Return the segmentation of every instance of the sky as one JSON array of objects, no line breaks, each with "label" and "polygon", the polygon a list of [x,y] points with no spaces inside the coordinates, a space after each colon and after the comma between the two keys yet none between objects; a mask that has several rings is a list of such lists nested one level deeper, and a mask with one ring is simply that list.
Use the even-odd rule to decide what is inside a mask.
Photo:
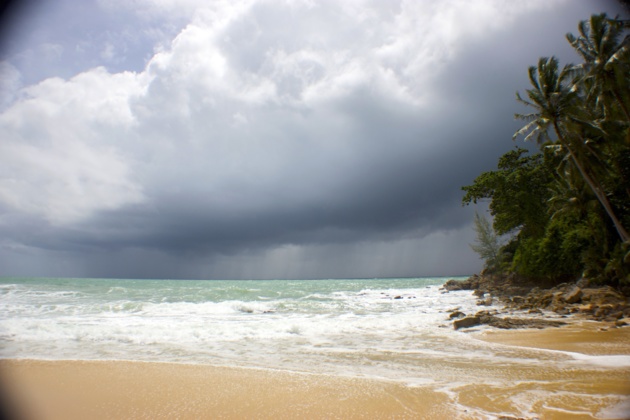
[{"label": "sky", "polygon": [[403,277],[471,275],[484,265],[469,245],[476,240],[472,222],[475,211],[488,214],[485,206],[462,206],[462,186],[471,184],[479,173],[496,168],[497,158],[517,145],[511,138],[520,125],[512,116],[521,110],[514,93],[528,88],[527,69],[541,57],[555,55],[565,64],[579,60],[564,38],[567,32],[577,33],[577,23],[600,11],[613,16],[623,12],[617,1],[600,0],[362,0],[326,1],[304,0],[30,0],[8,9],[0,28],[0,276],[228,279]]}]

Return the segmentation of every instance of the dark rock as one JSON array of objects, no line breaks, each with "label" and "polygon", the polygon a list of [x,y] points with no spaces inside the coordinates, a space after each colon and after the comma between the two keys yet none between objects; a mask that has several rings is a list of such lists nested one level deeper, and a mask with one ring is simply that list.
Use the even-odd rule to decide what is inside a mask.
[{"label": "dark rock", "polygon": [[[504,275],[493,272],[487,272],[480,276],[473,276],[464,281],[449,280],[443,287],[443,293],[453,290],[471,290],[479,298],[478,305],[488,305],[499,302],[505,305],[505,309],[527,311],[531,314],[543,314],[542,310],[554,311],[563,317],[578,315],[582,315],[594,320],[614,322],[623,318],[630,319],[630,304],[626,296],[610,286],[594,287],[588,279],[581,279],[577,283],[569,282],[558,285],[551,282],[544,282],[539,279],[534,280],[515,274]],[[481,323],[500,328],[543,328],[559,321],[531,320],[498,317],[485,311],[481,311],[474,316],[479,318]],[[467,328],[460,323],[455,328]]]},{"label": "dark rock", "polygon": [[617,320],[616,322],[615,320],[615,326],[618,327],[622,327],[628,325],[625,321],[621,320]]},{"label": "dark rock", "polygon": [[618,320],[624,317],[624,316],[623,312],[619,311],[620,312],[615,312],[609,315],[610,317],[616,319],[614,320]]},{"label": "dark rock", "polygon": [[604,318],[613,310],[613,306],[609,304],[599,306],[595,311],[593,315],[597,318]]},{"label": "dark rock", "polygon": [[598,288],[584,289],[583,292],[582,301],[591,303],[599,306],[603,305],[610,304],[626,303],[626,299],[624,295],[616,291],[610,286]]},{"label": "dark rock", "polygon": [[403,297],[399,295],[397,296],[396,296],[392,299],[403,299]]},{"label": "dark rock", "polygon": [[447,291],[468,290],[474,290],[478,288],[479,284],[479,275],[474,275],[467,279],[468,280],[460,281],[452,279],[444,283],[442,289]]},{"label": "dark rock", "polygon": [[559,307],[555,312],[561,315],[568,315],[570,312],[568,308],[564,307]]},{"label": "dark rock", "polygon": [[467,317],[462,319],[456,320],[453,323],[455,331],[461,328],[467,328],[482,324],[481,323],[481,321],[479,317],[475,316],[471,317]]},{"label": "dark rock", "polygon": [[508,317],[502,318],[490,315],[486,316],[480,317],[481,323],[487,325],[497,328],[504,329],[534,328],[539,329],[550,327],[559,327],[567,324],[562,321],[558,321],[539,319],[514,318]]},{"label": "dark rock", "polygon": [[492,297],[486,297],[488,298],[478,300],[477,303],[477,305],[482,306],[491,306],[492,304]]},{"label": "dark rock", "polygon": [[454,311],[449,315],[449,319],[461,318],[466,316],[466,314],[460,311]]},{"label": "dark rock", "polygon": [[544,293],[539,297],[538,302],[539,305],[544,307],[549,306],[552,302],[554,297],[552,293]]},{"label": "dark rock", "polygon": [[474,295],[480,298],[481,298],[485,295],[485,291],[478,289],[474,291],[473,294]]},{"label": "dark rock", "polygon": [[[564,292],[560,291],[556,291],[551,294],[551,301],[556,304],[560,304],[565,303],[564,296]],[[549,294],[547,294],[546,293],[545,298],[549,297]]]},{"label": "dark rock", "polygon": [[564,295],[563,296],[564,299],[566,303],[571,304],[579,303],[581,301],[583,293],[581,288],[577,287],[574,287],[570,292]]}]

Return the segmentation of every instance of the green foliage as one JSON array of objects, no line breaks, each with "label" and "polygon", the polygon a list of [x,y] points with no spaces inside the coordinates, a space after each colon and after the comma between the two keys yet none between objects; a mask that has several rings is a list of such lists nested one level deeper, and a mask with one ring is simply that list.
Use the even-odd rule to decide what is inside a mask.
[{"label": "green foliage", "polygon": [[574,225],[572,220],[556,218],[550,221],[542,237],[536,238],[531,237],[522,239],[520,245],[516,251],[512,265],[512,269],[518,273],[537,278],[565,280],[580,275],[582,270],[581,255],[588,248],[590,239],[589,230],[582,225]]},{"label": "green foliage", "polygon": [[553,171],[549,163],[545,161],[542,154],[527,156],[527,149],[517,148],[502,156],[499,160],[497,171],[484,172],[476,178],[473,184],[462,188],[466,193],[462,200],[464,204],[476,203],[484,199],[490,199],[489,209],[494,219],[494,228],[499,235],[503,235],[515,230],[525,230],[527,234],[540,234],[547,222],[548,218],[545,209],[550,196],[548,186],[553,176]]},{"label": "green foliage", "polygon": [[[524,95],[517,93],[516,100],[532,110],[530,114],[515,114],[516,118],[525,121],[525,125],[515,133],[514,139],[535,140],[541,151],[530,155],[527,150],[519,147],[501,156],[496,170],[483,173],[464,189],[463,205],[489,199],[489,208],[494,220],[494,230],[499,234],[513,233],[512,240],[500,249],[493,260],[497,264],[530,277],[548,280],[562,280],[576,277],[583,273],[594,279],[613,285],[630,285],[630,236],[627,228],[630,224],[630,76],[630,37],[627,33],[630,26],[601,14],[579,23],[577,36],[568,33],[567,39],[584,61],[576,65],[570,64],[561,67],[556,57],[544,57],[528,70],[531,87]],[[476,218],[475,225],[479,235],[479,223]]]}]

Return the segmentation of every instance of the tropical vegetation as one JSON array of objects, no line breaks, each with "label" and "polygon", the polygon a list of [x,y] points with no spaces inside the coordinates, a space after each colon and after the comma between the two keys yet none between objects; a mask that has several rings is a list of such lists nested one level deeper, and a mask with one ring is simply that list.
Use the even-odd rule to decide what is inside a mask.
[{"label": "tropical vegetation", "polygon": [[579,23],[577,35],[569,34],[565,37],[581,58],[581,63],[561,66],[556,57],[544,57],[528,70],[531,87],[515,98],[531,112],[514,115],[525,124],[514,134],[513,140],[536,141],[536,153],[530,153],[527,148],[518,147],[499,158],[497,170],[481,173],[470,186],[464,186],[463,204],[487,200],[496,235],[510,235],[510,240],[500,248],[499,255],[485,261],[489,269],[505,272],[515,272],[533,279],[564,281],[584,276],[592,280],[621,287],[630,286],[630,36],[630,22],[599,14]]}]

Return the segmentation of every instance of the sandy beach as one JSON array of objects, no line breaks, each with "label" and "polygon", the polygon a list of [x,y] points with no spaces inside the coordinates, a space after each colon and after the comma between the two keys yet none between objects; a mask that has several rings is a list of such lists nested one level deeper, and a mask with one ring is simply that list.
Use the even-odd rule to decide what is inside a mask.
[{"label": "sandy beach", "polygon": [[4,361],[0,364],[7,401],[22,419],[177,419],[318,418],[430,418],[443,419],[457,417],[456,411],[449,407],[447,396],[427,388],[410,388],[394,383],[369,380],[261,370],[161,363],[90,361]]},{"label": "sandy beach", "polygon": [[[3,360],[0,365],[5,405],[16,418],[29,419],[188,419],[211,418],[232,419],[255,418],[368,418],[461,419],[494,418],[504,415],[517,417],[533,410],[540,419],[621,419],[630,417],[630,407],[625,396],[630,395],[630,368],[600,369],[576,366],[571,372],[524,371],[517,362],[503,366],[499,376],[519,378],[510,386],[482,383],[445,389],[431,385],[411,386],[390,381],[254,369],[181,364],[114,361],[71,361]],[[630,327],[602,331],[594,324],[572,324],[562,329],[473,332],[479,339],[500,345],[574,352],[586,355],[630,355]],[[473,368],[462,366],[462,376],[473,376],[485,367]]]},{"label": "sandy beach", "polygon": [[485,341],[508,345],[580,353],[588,355],[630,355],[630,327],[618,328],[612,327],[612,323],[605,323],[589,321],[572,320],[570,324],[561,328],[550,328],[539,330],[532,329],[522,330],[488,330],[476,335],[478,338]]},{"label": "sandy beach", "polygon": [[[606,369],[601,371],[576,369],[566,372],[567,376],[557,382],[552,381],[557,372],[549,372],[545,379],[551,380],[539,386],[527,386],[517,381],[513,387],[501,388],[485,385],[479,385],[469,392],[464,392],[460,402],[465,403],[466,399],[482,394],[488,405],[482,404],[483,409],[500,408],[502,401],[513,408],[508,399],[522,392],[524,399],[533,400],[530,405],[541,419],[630,419],[630,366],[617,366],[616,359],[630,354],[630,328],[614,328],[611,323],[591,322],[572,319],[568,326],[560,328],[513,330],[488,330],[474,334],[483,341],[518,348],[542,349],[571,354],[578,359],[590,360]],[[535,402],[533,397],[538,392],[549,392],[548,397]],[[474,405],[480,401],[470,401]]]}]

